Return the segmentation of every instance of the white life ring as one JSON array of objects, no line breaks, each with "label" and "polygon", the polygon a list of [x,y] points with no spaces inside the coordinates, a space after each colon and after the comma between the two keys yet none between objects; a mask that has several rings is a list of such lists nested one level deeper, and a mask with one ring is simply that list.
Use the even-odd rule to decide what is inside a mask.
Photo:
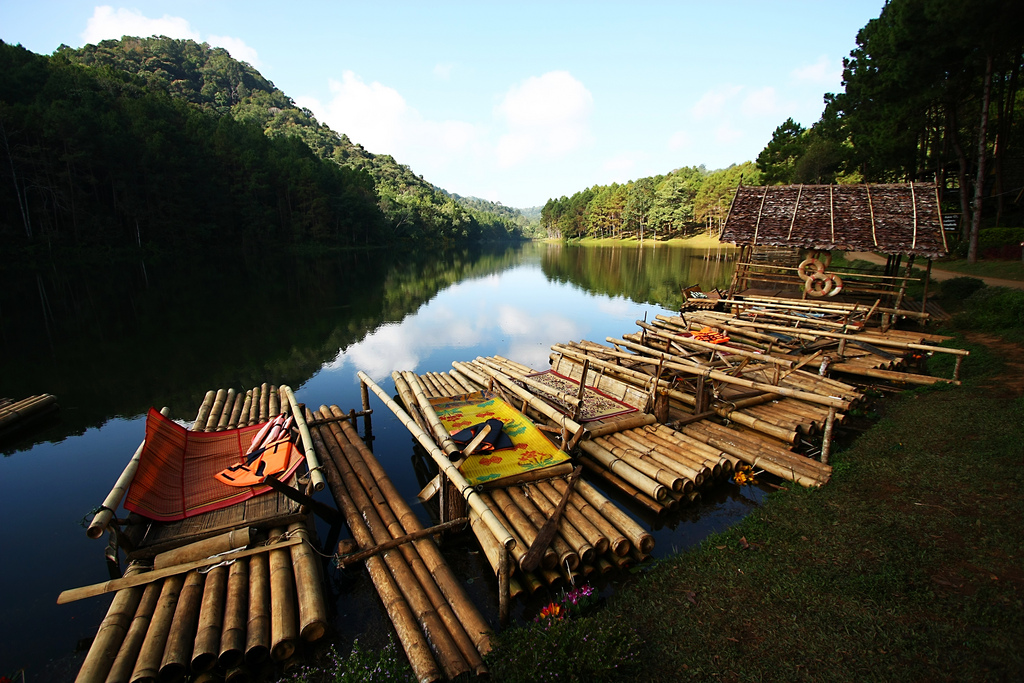
[{"label": "white life ring", "polygon": [[814,274],[820,274],[824,272],[825,267],[821,262],[814,258],[807,258],[799,264],[797,271],[799,276],[807,282]]},{"label": "white life ring", "polygon": [[806,279],[804,290],[809,296],[816,297],[822,297],[828,295],[833,288],[833,280],[832,276],[825,275],[821,273],[815,273]]}]

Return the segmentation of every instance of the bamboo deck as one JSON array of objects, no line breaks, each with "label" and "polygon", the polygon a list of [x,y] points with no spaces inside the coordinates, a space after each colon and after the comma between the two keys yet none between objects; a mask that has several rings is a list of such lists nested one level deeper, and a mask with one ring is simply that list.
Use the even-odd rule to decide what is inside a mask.
[{"label": "bamboo deck", "polygon": [[[232,507],[170,524],[132,525],[138,536],[125,577],[146,577],[155,554],[179,547],[186,553],[196,542],[209,543],[211,537],[232,529],[251,529],[254,550],[225,566],[198,568],[117,590],[75,681],[147,681],[209,678],[219,680],[247,680],[269,661],[286,666],[297,660],[304,643],[313,643],[324,635],[327,625],[320,564],[313,551],[315,535],[308,515],[294,502],[274,491]],[[231,390],[209,391],[193,425],[194,431],[212,431],[265,421],[283,410],[275,386],[264,385],[242,394]],[[272,544],[289,538],[301,541],[276,547]],[[130,535],[118,535],[125,543]]]}]

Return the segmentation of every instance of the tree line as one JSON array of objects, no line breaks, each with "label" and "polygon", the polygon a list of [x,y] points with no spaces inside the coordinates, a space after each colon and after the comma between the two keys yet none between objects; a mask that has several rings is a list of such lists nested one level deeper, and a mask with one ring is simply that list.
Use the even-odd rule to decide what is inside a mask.
[{"label": "tree line", "polygon": [[935,181],[950,212],[959,211],[968,260],[976,261],[981,223],[998,226],[1021,225],[1024,220],[1020,196],[1024,185],[1024,121],[1024,97],[1020,85],[1024,54],[1024,13],[1015,0],[888,0],[879,14],[858,32],[855,47],[844,61],[843,92],[825,94],[822,118],[807,129],[790,118],[778,127],[756,161],[766,183],[810,183]]},{"label": "tree line", "polygon": [[582,238],[617,238],[662,239],[693,234],[705,230],[719,230],[726,218],[734,190],[741,182],[748,185],[760,183],[761,173],[751,161],[710,172],[704,166],[679,168],[664,175],[642,178],[622,184],[596,185],[566,197],[548,200],[542,209],[540,226],[547,237],[567,239]]},{"label": "tree line", "polygon": [[0,42],[0,238],[6,244],[74,248],[84,246],[150,246],[170,250],[211,245],[319,243],[337,246],[442,243],[470,240],[521,238],[521,224],[515,217],[488,212],[486,205],[465,206],[386,155],[373,155],[315,120],[248,65],[233,60],[225,50],[192,41],[158,38],[105,41],[76,50],[62,46],[50,57]]}]

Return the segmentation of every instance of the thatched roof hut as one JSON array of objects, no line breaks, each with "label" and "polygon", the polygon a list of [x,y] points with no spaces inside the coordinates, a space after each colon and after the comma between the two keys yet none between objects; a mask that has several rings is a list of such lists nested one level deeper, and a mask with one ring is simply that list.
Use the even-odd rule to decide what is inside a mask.
[{"label": "thatched roof hut", "polygon": [[948,253],[935,183],[909,183],[900,184],[739,186],[721,235],[721,240],[739,245],[789,247],[817,250],[864,251],[917,256],[932,260]]}]

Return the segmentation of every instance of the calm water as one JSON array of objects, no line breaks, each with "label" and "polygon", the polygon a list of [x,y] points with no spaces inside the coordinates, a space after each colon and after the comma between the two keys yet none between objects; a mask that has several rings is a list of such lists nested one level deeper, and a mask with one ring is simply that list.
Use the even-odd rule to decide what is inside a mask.
[{"label": "calm water", "polygon": [[[681,287],[700,282],[705,288],[728,285],[732,265],[728,252],[698,252],[678,247],[587,247],[529,244],[402,257],[391,254],[350,254],[328,258],[236,255],[186,265],[150,263],[50,267],[40,271],[6,268],[0,296],[0,395],[15,398],[50,392],[60,399],[59,417],[0,447],[0,543],[0,676],[26,667],[29,680],[56,678],[61,666],[73,673],[110,600],[100,597],[57,607],[55,600],[61,590],[107,580],[102,541],[88,540],[79,522],[100,502],[144,435],[144,414],[150,406],[170,406],[172,417],[191,421],[207,389],[248,389],[263,382],[290,384],[306,405],[336,404],[345,410],[361,407],[356,370],[365,371],[392,394],[392,370],[447,371],[453,361],[498,354],[543,370],[552,344],[581,339],[598,340],[636,330],[635,320],[674,311]],[[627,508],[656,532],[656,557],[684,548],[738,519],[760,499],[760,490],[723,487],[700,505],[660,522]],[[372,642],[386,637],[388,625],[361,569],[329,576],[336,639],[344,652],[353,636]],[[374,396],[374,452],[412,503],[425,475],[408,433]],[[470,544],[455,543],[445,549],[484,613],[496,610],[495,582]],[[532,601],[516,603],[518,619],[532,617]]]}]

